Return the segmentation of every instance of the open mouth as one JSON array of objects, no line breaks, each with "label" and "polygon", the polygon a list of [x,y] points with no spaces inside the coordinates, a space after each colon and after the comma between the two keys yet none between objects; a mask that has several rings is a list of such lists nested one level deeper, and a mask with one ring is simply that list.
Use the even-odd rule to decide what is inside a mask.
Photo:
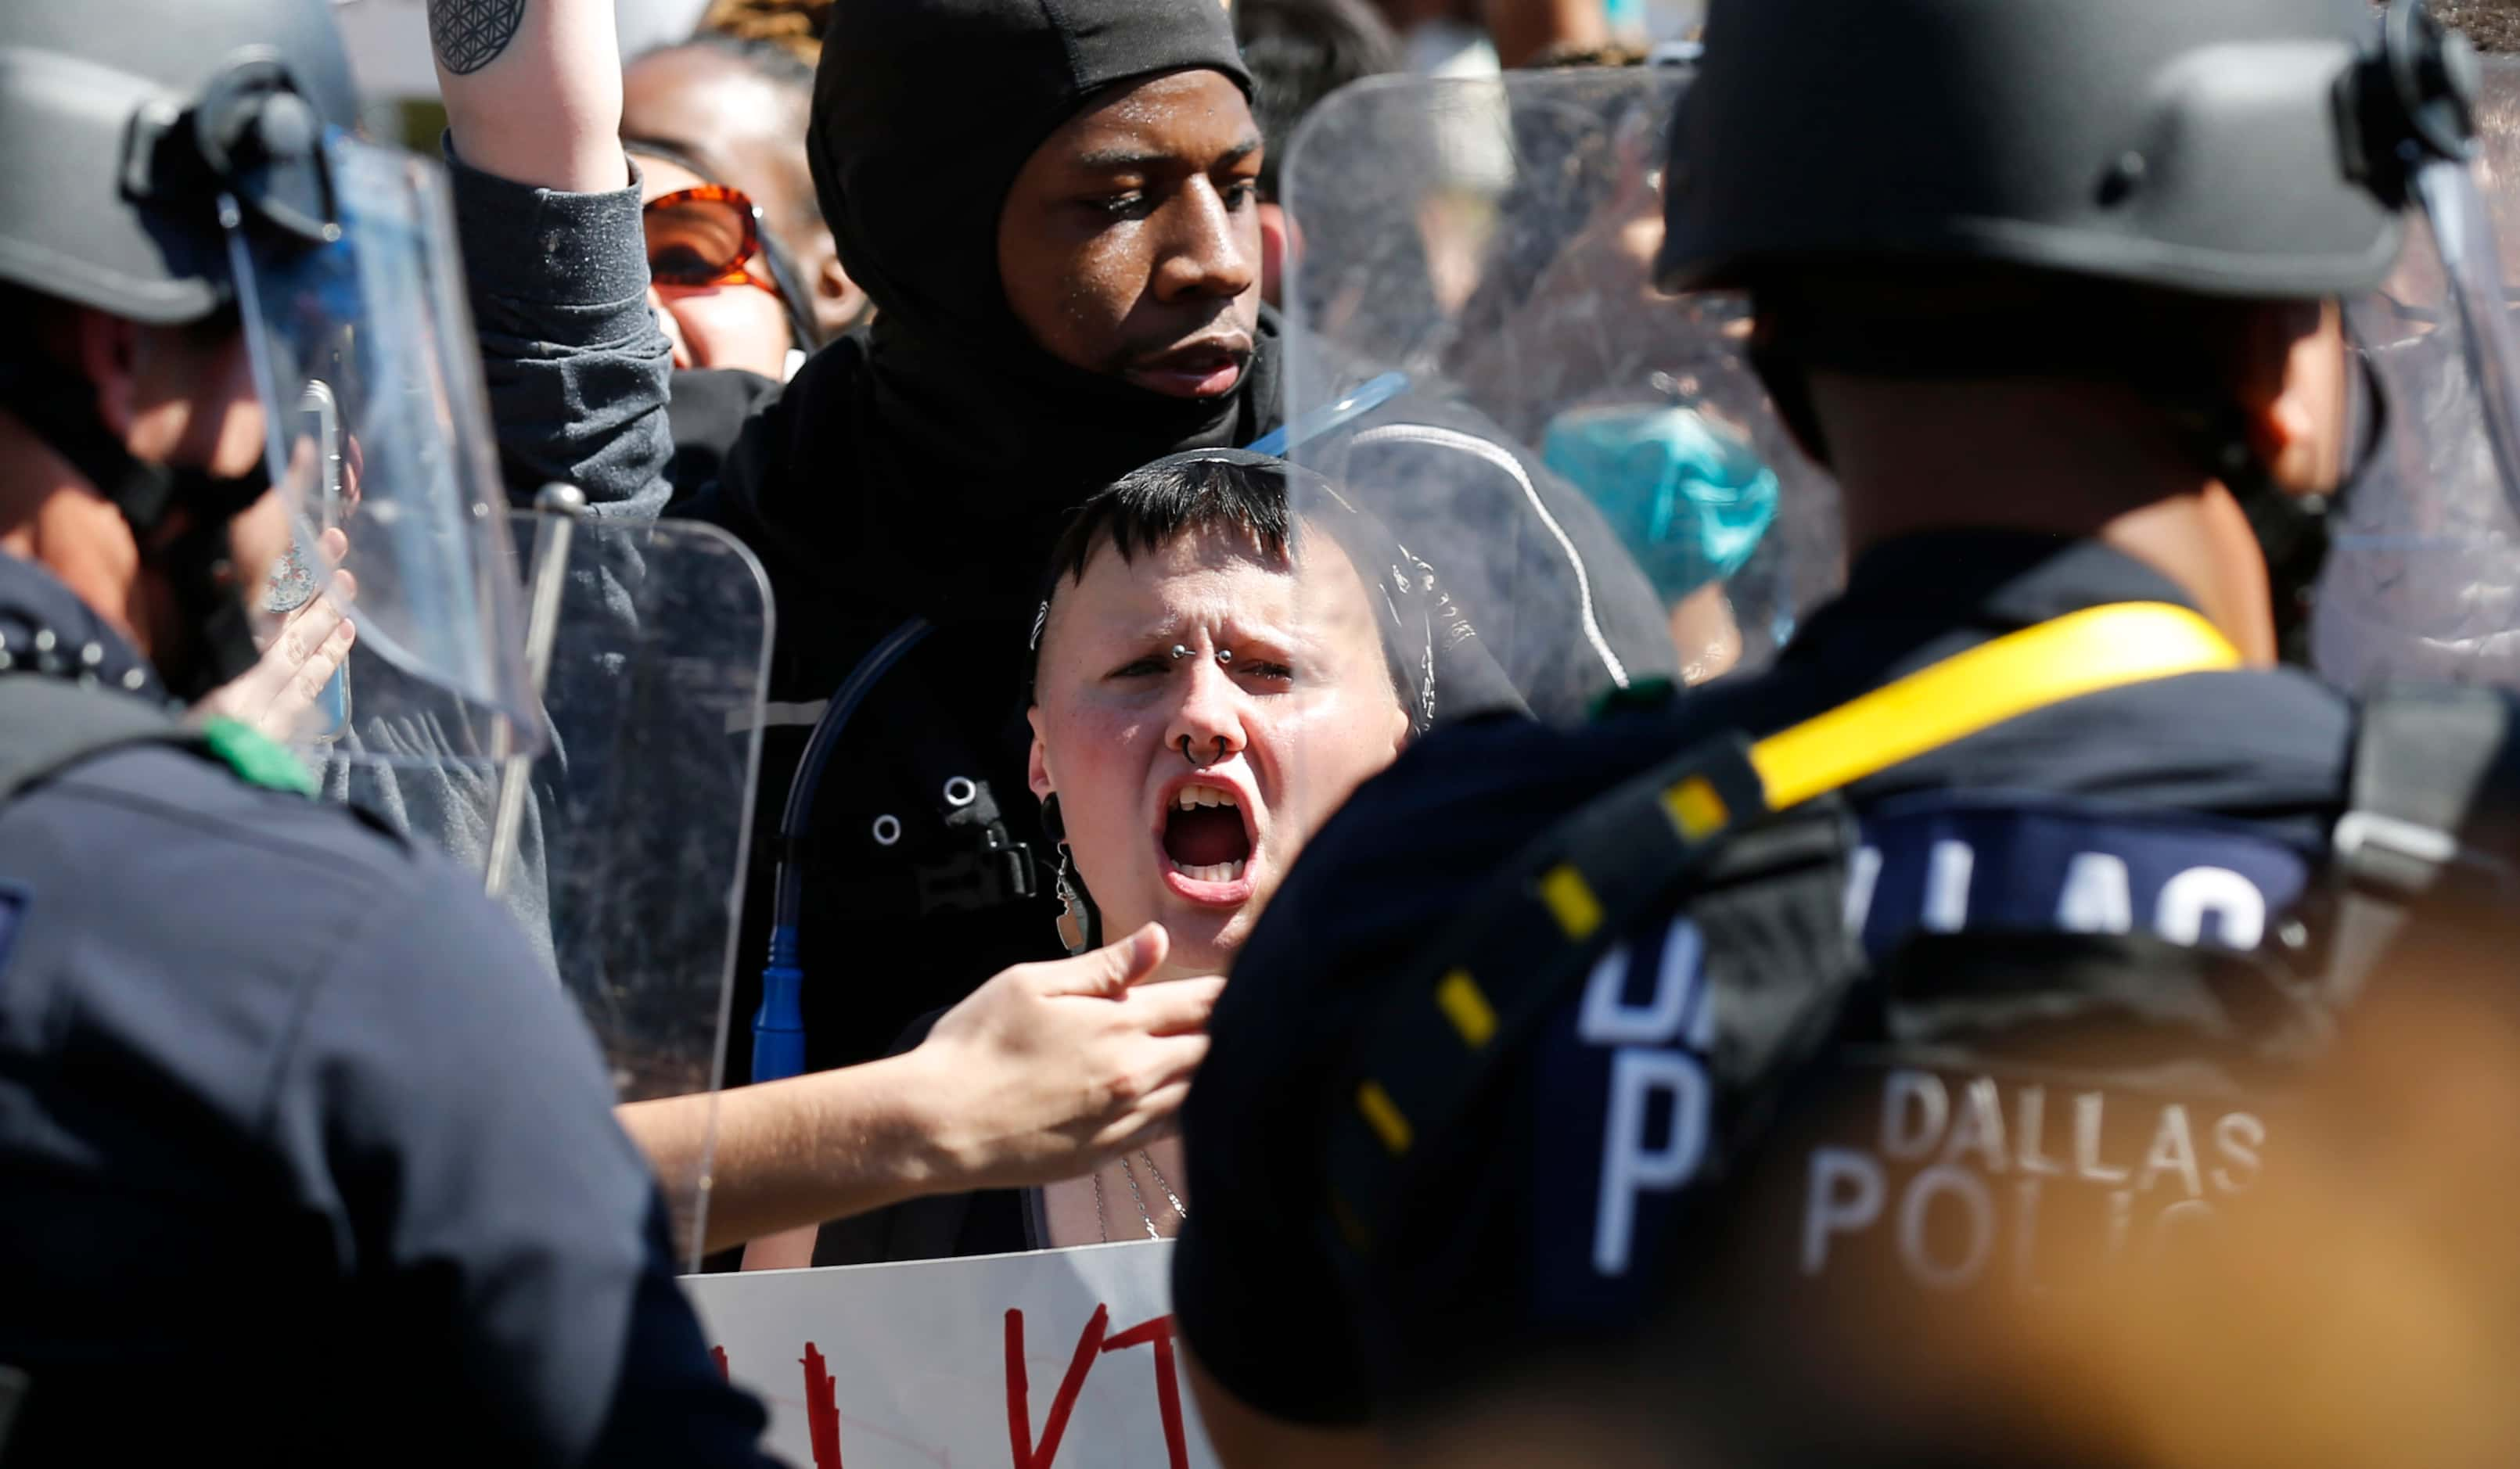
[{"label": "open mouth", "polygon": [[1192,780],[1177,787],[1164,803],[1158,839],[1176,886],[1190,896],[1209,901],[1239,901],[1245,894],[1231,891],[1243,886],[1254,846],[1247,814],[1238,794],[1225,786]]}]

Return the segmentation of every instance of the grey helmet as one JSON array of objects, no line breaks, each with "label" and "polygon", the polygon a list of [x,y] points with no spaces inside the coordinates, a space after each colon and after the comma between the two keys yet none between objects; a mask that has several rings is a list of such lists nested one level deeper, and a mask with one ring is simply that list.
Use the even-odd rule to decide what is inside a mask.
[{"label": "grey helmet", "polygon": [[328,0],[120,0],[112,6],[20,3],[0,6],[0,280],[143,323],[171,324],[200,320],[226,304],[233,289],[215,200],[224,191],[267,224],[320,241],[332,226],[328,183],[310,161],[322,126],[356,127],[357,93]]},{"label": "grey helmet", "polygon": [[2266,298],[2335,296],[2377,286],[2398,254],[2410,148],[2459,156],[2468,146],[2478,67],[2467,45],[2402,2],[2378,41],[2366,0],[1712,0],[1703,67],[1675,118],[1658,277],[1671,289],[1745,285],[1764,271],[1857,261],[1989,262],[2206,294]]}]

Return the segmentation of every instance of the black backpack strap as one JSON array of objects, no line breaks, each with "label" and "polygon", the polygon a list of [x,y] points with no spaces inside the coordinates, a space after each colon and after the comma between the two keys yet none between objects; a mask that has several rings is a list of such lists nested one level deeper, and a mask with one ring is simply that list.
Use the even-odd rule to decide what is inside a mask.
[{"label": "black backpack strap", "polygon": [[1471,1104],[1503,1060],[1562,992],[1640,917],[1665,903],[1732,827],[1769,814],[1748,740],[1734,734],[1698,746],[1609,790],[1545,832],[1495,876],[1428,954],[1434,960],[1392,989],[1360,1032],[1364,1041],[1330,1116],[1326,1145],[1328,1211],[1339,1240],[1356,1258],[1367,1256],[1399,1196],[1420,1135],[1444,1133]]},{"label": "black backpack strap", "polygon": [[187,748],[201,747],[202,736],[180,725],[163,710],[126,694],[32,674],[0,676],[0,802],[6,802],[22,790],[99,753],[134,743],[157,742]]},{"label": "black backpack strap", "polygon": [[[894,680],[891,693],[896,715],[922,734],[898,748],[900,764],[917,796],[938,820],[948,836],[943,848],[906,854],[907,880],[915,913],[922,918],[948,913],[981,911],[1035,897],[1040,888],[1030,846],[1015,840],[984,773],[989,768],[960,723],[943,709],[923,677]],[[886,916],[898,916],[905,911],[896,905]]]}]

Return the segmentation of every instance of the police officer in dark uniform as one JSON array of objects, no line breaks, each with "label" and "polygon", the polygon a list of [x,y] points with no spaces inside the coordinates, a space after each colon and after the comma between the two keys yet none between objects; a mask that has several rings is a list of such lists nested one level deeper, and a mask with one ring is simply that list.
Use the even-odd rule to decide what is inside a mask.
[{"label": "police officer in dark uniform", "polygon": [[[2285,1138],[2250,1085],[2312,1050],[2355,987],[2380,847],[2403,857],[2448,835],[2486,753],[2452,758],[2443,704],[2365,707],[2279,659],[2307,613],[2326,512],[2365,492],[2392,420],[2357,313],[2398,258],[2408,200],[2430,204],[2450,296],[2475,361],[2497,360],[2500,293],[2476,278],[2464,152],[2474,60],[2413,8],[2254,0],[2069,7],[2003,0],[1717,0],[1664,171],[1663,287],[1748,290],[1751,360],[1795,437],[1842,485],[1851,574],[1769,671],[1569,733],[1501,722],[1436,734],[1365,788],[1314,842],[1239,960],[1185,1115],[1193,1210],[1176,1255],[1176,1310],[1207,1422],[1225,1463],[1414,1461],[1690,1462],[1895,1462],[1935,1436],[2007,1444],[1992,1380],[1919,1375],[1868,1402],[1861,1372],[1926,1356],[1928,1305],[1969,1316],[2163,1251],[2245,1196]],[[2444,758],[2402,759],[2410,728]]]},{"label": "police officer in dark uniform", "polygon": [[462,433],[483,434],[466,336],[430,334],[463,318],[431,217],[432,167],[354,138],[355,89],[325,0],[164,0],[110,8],[12,5],[0,19],[0,276],[12,310],[0,369],[0,1426],[8,1464],[144,1462],[232,1453],[259,1462],[757,1463],[761,1409],[723,1382],[674,1283],[656,1182],[611,1118],[609,1090],[584,1029],[514,925],[448,861],[323,804],[294,757],[241,723],[178,724],[178,712],[256,659],[279,559],[311,544],[310,459],[290,426],[310,383],[325,379],[364,488],[346,527],[375,647],[414,679],[513,716],[520,707],[502,517],[465,494]]}]

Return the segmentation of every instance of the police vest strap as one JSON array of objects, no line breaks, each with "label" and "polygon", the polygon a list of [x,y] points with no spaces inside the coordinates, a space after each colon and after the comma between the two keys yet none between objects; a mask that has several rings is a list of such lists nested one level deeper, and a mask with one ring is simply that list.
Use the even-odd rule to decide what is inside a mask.
[{"label": "police vest strap", "polygon": [[1499,1060],[1631,922],[1670,902],[1676,887],[1702,864],[1715,838],[2030,712],[2108,689],[2240,665],[2236,649],[2198,613],[2170,603],[2133,602],[2101,605],[2024,629],[1959,653],[1754,743],[1735,734],[1702,743],[1593,799],[1527,845],[1370,1017],[1331,1106],[1326,1157],[1331,1235],[1359,1261],[1370,1253],[1426,1139],[1447,1132],[1478,1096]]}]

